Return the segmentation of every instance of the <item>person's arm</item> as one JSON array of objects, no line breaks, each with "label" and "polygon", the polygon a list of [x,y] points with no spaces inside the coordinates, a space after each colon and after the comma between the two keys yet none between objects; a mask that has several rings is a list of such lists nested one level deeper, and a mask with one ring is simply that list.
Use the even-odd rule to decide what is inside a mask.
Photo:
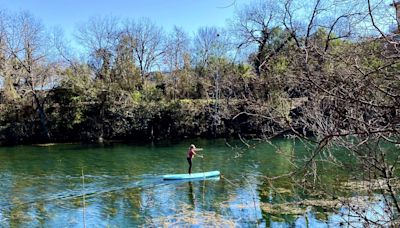
[{"label": "person's arm", "polygon": [[[196,149],[193,150],[195,151],[201,151],[204,149],[200,148],[196,148]],[[203,158],[203,155],[198,154],[194,152],[194,154],[195,154],[199,157]]]}]

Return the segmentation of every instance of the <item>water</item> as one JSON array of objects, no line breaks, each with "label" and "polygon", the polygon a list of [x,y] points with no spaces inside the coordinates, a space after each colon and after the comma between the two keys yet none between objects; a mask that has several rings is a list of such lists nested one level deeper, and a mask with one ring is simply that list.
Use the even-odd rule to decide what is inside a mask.
[{"label": "water", "polygon": [[[292,170],[291,156],[304,154],[304,148],[290,140],[277,140],[273,143],[280,149],[278,154],[276,148],[267,143],[258,143],[257,147],[248,149],[240,141],[232,141],[228,144],[223,140],[192,140],[175,143],[163,143],[140,145],[115,144],[107,146],[68,144],[49,146],[24,146],[0,148],[0,226],[47,227],[82,227],[84,223],[89,227],[177,226],[187,226],[191,224],[195,227],[207,226],[286,227],[295,225],[299,227],[312,226],[322,227],[339,225],[340,216],[327,211],[321,219],[316,212],[309,210],[302,215],[270,215],[260,208],[262,203],[278,200],[265,185],[264,176],[280,175]],[[162,175],[166,174],[183,173],[187,172],[186,149],[192,142],[203,149],[204,159],[194,158],[193,172],[219,170],[224,175],[220,178],[194,181],[162,181]],[[282,189],[293,189],[292,183],[282,181],[276,186]],[[81,172],[84,172],[84,187],[82,181]],[[82,206],[85,197],[85,207]]]}]

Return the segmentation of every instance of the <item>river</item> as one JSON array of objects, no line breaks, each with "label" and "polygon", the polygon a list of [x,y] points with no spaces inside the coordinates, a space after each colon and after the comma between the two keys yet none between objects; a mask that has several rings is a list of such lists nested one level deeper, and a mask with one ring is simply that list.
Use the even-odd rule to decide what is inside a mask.
[{"label": "river", "polygon": [[[309,210],[297,215],[283,214],[271,214],[262,207],[263,202],[273,203],[282,199],[275,196],[277,192],[291,198],[290,190],[294,188],[290,182],[281,182],[277,184],[278,189],[275,193],[266,187],[265,176],[274,176],[289,172],[294,168],[290,158],[305,153],[302,145],[288,139],[273,140],[274,146],[264,142],[252,142],[258,145],[250,149],[240,141],[211,140],[197,139],[177,142],[162,142],[151,144],[127,144],[95,145],[68,144],[4,147],[0,148],[0,226],[49,227],[93,227],[176,226],[221,226],[230,227],[234,226],[255,227],[320,227],[335,226],[341,224],[343,218],[336,213],[327,211]],[[167,174],[183,173],[187,171],[186,151],[191,142],[202,148],[203,159],[196,157],[193,162],[193,172],[219,170],[223,175],[219,178],[193,181],[162,181],[162,175]]]}]

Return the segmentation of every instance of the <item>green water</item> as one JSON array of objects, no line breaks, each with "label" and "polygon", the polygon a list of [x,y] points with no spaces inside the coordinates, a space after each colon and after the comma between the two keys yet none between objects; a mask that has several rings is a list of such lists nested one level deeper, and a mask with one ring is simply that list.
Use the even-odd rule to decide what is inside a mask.
[{"label": "green water", "polygon": [[[29,227],[82,227],[84,223],[89,227],[177,226],[185,226],[192,224],[199,226],[236,226],[283,227],[296,225],[301,227],[305,224],[323,226],[332,222],[335,214],[327,213],[325,219],[317,219],[312,211],[302,216],[272,216],[264,212],[260,207],[260,202],[274,202],[274,195],[265,194],[265,176],[284,174],[292,170],[291,156],[304,154],[304,148],[290,140],[282,140],[273,141],[279,150],[267,143],[258,143],[255,148],[248,148],[238,141],[229,141],[229,147],[225,140],[194,140],[175,143],[163,143],[140,145],[115,144],[106,146],[96,145],[58,145],[42,147],[36,146],[0,147],[0,227],[18,226]],[[162,175],[167,174],[183,173],[187,172],[186,149],[192,142],[203,149],[204,159],[194,158],[193,172],[219,170],[224,176],[216,179],[193,181],[162,181]],[[282,182],[281,187],[293,188],[292,184]],[[84,187],[81,176],[82,170],[84,174]],[[85,207],[82,206],[85,197]]]}]

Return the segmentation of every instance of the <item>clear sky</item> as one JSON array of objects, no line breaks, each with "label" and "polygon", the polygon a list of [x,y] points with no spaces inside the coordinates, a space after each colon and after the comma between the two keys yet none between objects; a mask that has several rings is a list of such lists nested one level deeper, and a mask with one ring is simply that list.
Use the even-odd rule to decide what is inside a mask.
[{"label": "clear sky", "polygon": [[[175,25],[183,27],[189,34],[193,34],[200,26],[224,26],[227,19],[232,17],[236,6],[250,1],[248,0],[0,0],[0,8],[14,12],[20,10],[26,10],[32,13],[36,17],[40,19],[47,28],[58,26],[62,27],[67,35],[71,35],[77,23],[86,22],[90,16],[109,15],[125,18],[127,17],[132,18],[147,17],[153,20],[157,24],[161,26],[167,31]],[[230,6],[233,2],[236,5]]]}]

